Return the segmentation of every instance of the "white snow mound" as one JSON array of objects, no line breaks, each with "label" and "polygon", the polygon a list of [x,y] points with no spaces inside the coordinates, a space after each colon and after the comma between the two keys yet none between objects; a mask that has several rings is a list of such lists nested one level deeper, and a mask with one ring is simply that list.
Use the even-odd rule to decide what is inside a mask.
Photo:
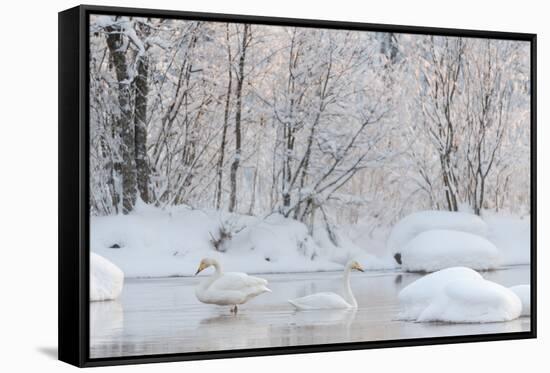
[{"label": "white snow mound", "polygon": [[90,301],[103,301],[116,299],[120,294],[122,290],[124,281],[124,274],[121,269],[103,257],[92,252],[90,254]]},{"label": "white snow mound", "polygon": [[454,267],[430,274],[412,283],[400,292],[399,299],[403,308],[400,315],[400,319],[424,322],[476,323],[510,321],[520,316],[522,309],[521,301],[515,293],[507,288],[493,282],[485,280],[476,272],[470,269],[462,267]]},{"label": "white snow mound", "polygon": [[[207,209],[201,210],[184,206],[170,207],[163,209],[141,203],[129,215],[92,216],[90,224],[90,243],[92,251],[108,259],[122,270],[126,278],[145,277],[193,276],[202,258],[209,257],[217,259],[226,271],[246,272],[250,274],[265,273],[327,271],[341,271],[344,264],[351,258],[358,260],[368,269],[395,268],[392,257],[379,258],[358,247],[344,237],[339,237],[337,246],[331,244],[329,239],[317,233],[310,235],[306,225],[293,219],[277,214],[261,217],[236,214]],[[216,250],[212,239],[220,237],[221,226],[230,231],[232,237]]]},{"label": "white snow mound", "polygon": [[483,279],[479,273],[469,268],[461,267],[453,267],[429,274],[417,280],[401,290],[398,296],[399,301],[402,307],[402,311],[400,315],[400,319],[412,320],[416,320],[420,314],[432,301],[436,295],[442,292],[449,283],[458,279]]},{"label": "white snow mound", "polygon": [[508,288],[512,291],[520,298],[522,305],[522,309],[521,316],[529,316],[531,313],[530,301],[531,295],[530,285],[518,285]]},{"label": "white snow mound", "polygon": [[495,268],[499,263],[500,252],[495,245],[483,237],[468,233],[458,231],[437,229],[426,231],[418,235],[409,242],[402,248],[401,255],[402,268],[407,271],[417,271],[432,272],[451,267],[462,266],[478,270],[485,270]]},{"label": "white snow mound", "polygon": [[400,252],[408,242],[419,234],[425,231],[439,229],[445,229],[465,232],[485,237],[488,233],[488,226],[480,217],[473,214],[457,212],[428,210],[413,213],[400,220],[393,228],[387,240],[387,248],[394,254]]}]

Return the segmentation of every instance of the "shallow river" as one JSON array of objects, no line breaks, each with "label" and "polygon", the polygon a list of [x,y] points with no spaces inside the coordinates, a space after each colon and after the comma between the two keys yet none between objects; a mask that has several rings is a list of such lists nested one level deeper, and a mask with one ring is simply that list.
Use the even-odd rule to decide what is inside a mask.
[{"label": "shallow river", "polygon": [[[397,294],[403,287],[422,276],[418,274],[387,272],[353,273],[351,281],[353,290],[359,304],[357,311],[319,311],[297,312],[287,303],[287,299],[322,291],[339,291],[341,284],[341,273],[324,273],[261,275],[269,281],[273,293],[264,294],[241,306],[236,316],[229,313],[229,308],[202,304],[195,298],[194,288],[202,278],[127,279],[120,300],[110,302],[92,302],[90,312],[91,323],[90,358],[136,355],[301,345],[443,336],[530,331],[530,319],[525,317],[510,322],[479,324],[415,323],[396,320],[399,310]],[[529,283],[529,266],[517,266],[482,274],[486,278],[506,286]]]}]

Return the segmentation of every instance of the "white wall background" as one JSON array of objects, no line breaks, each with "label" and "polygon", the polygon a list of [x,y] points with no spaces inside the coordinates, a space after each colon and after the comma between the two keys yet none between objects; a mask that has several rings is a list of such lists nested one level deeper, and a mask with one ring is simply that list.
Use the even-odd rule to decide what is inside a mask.
[{"label": "white wall background", "polygon": [[[57,340],[57,12],[79,4],[75,1],[36,2],[17,0],[3,3],[0,24],[0,95],[0,267],[0,370],[5,372],[28,371],[68,371],[73,368],[55,360]],[[406,370],[428,372],[464,372],[468,371],[519,372],[540,371],[539,367],[548,366],[546,355],[550,347],[548,340],[548,299],[546,285],[550,280],[544,265],[548,262],[547,247],[550,203],[545,192],[550,182],[545,166],[550,160],[550,150],[543,145],[550,142],[550,130],[545,125],[549,116],[544,103],[548,102],[550,30],[547,11],[543,1],[418,0],[326,1],[270,0],[198,0],[194,1],[160,0],[119,0],[95,2],[96,4],[320,19],[525,32],[539,33],[538,82],[538,181],[539,325],[539,340],[513,341],[300,355],[120,367],[111,369],[127,372],[159,371],[216,372],[271,372],[303,370],[325,372],[348,370],[367,372]]]}]

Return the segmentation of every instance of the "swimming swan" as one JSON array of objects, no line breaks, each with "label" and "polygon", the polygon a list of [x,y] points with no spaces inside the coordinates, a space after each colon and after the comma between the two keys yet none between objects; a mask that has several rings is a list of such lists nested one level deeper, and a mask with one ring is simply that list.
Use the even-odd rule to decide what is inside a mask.
[{"label": "swimming swan", "polygon": [[343,283],[344,287],[343,296],[337,294],[332,292],[327,292],[317,293],[288,301],[298,310],[308,310],[331,309],[357,309],[357,303],[350,286],[350,274],[352,270],[364,271],[358,262],[354,261],[349,261],[346,266],[344,272]]},{"label": "swimming swan", "polygon": [[237,305],[245,303],[249,300],[265,292],[272,292],[267,286],[267,280],[261,278],[250,276],[245,273],[239,272],[231,272],[223,273],[220,264],[214,259],[206,258],[201,260],[199,267],[195,274],[196,275],[210,266],[214,266],[215,270],[214,274],[199,284],[195,291],[196,297],[203,303],[221,305],[232,305],[231,312],[237,314]]}]

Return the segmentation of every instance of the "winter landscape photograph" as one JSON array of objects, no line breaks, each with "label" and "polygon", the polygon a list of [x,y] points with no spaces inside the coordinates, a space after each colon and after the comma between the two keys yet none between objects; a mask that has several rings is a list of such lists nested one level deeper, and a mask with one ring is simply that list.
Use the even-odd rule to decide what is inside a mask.
[{"label": "winter landscape photograph", "polygon": [[527,41],[158,18],[91,15],[89,25],[89,66],[90,358],[218,351],[523,332],[531,331],[531,44]]}]

